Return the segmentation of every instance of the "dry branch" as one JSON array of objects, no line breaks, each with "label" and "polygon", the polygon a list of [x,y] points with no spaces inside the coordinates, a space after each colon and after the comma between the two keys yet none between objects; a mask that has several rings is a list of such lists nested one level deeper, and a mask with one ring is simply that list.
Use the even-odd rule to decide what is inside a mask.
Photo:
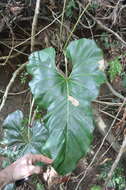
[{"label": "dry branch", "polygon": [[113,88],[109,82],[106,82],[107,85],[109,89],[113,94],[114,95],[119,98],[123,100],[126,98],[121,94],[115,90]]},{"label": "dry branch", "polygon": [[106,26],[100,21],[97,19],[91,14],[87,11],[85,11],[87,15],[91,17],[94,21],[96,21],[97,24],[103,29],[112,34],[120,41],[126,46],[126,42],[115,32],[111,29]]},{"label": "dry branch", "polygon": [[[20,92],[14,92],[16,93],[12,92],[8,93],[8,95],[13,96],[20,95],[28,92],[29,90],[29,88]],[[0,93],[4,94],[5,92],[6,91],[0,90]]]},{"label": "dry branch", "polygon": [[124,139],[122,145],[116,159],[113,164],[109,173],[108,172],[108,176],[105,182],[104,187],[106,187],[112,177],[113,173],[117,166],[123,154],[126,153],[125,148],[126,150],[126,136],[125,134]]},{"label": "dry branch", "polygon": [[5,104],[8,94],[9,91],[15,79],[20,71],[26,66],[27,62],[26,62],[23,64],[14,72],[12,77],[7,86],[4,94],[2,100],[0,107],[0,113],[3,108]]},{"label": "dry branch", "polygon": [[[111,131],[109,131],[109,134],[108,131],[108,126],[107,126],[98,112],[97,109],[94,109],[94,115],[96,126],[101,135],[105,137],[106,136],[106,138],[106,139],[115,151],[117,153],[119,152],[120,148],[120,146],[116,139],[116,136],[115,138]],[[124,153],[124,158],[126,161],[126,153]],[[107,133],[108,133],[107,137],[106,135]]]},{"label": "dry branch", "polygon": [[38,18],[39,13],[40,5],[41,0],[37,0],[36,3],[35,13],[34,16],[32,26],[31,39],[31,52],[33,52],[35,43],[35,35],[37,26]]},{"label": "dry branch", "polygon": [[[19,52],[13,55],[11,55],[9,56],[10,55],[4,56],[0,56],[0,60],[2,60],[11,59],[16,57],[20,55],[22,53]],[[20,50],[23,52],[26,50],[27,46],[25,46]],[[1,65],[6,65],[4,64],[0,64]]]},{"label": "dry branch", "polygon": [[[57,18],[59,19],[61,17],[61,13],[60,15],[46,26],[37,32],[34,36],[35,38],[37,36],[42,32],[48,28],[53,24],[56,22]],[[16,51],[18,50],[16,48],[26,43],[30,40],[31,40],[31,37],[28,38],[19,44],[13,47],[15,48],[12,48]]]}]

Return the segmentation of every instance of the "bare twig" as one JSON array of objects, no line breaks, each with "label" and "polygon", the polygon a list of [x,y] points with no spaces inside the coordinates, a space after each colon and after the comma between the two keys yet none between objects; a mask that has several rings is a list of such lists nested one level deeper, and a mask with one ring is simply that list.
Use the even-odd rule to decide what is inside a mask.
[{"label": "bare twig", "polygon": [[[17,53],[13,55],[12,55],[8,56],[10,55],[5,56],[1,56],[0,59],[1,60],[6,60],[9,56],[9,60],[10,59],[14,58],[21,54],[20,52]],[[25,51],[27,47],[25,46],[24,46],[21,51]],[[0,63],[0,65],[1,65],[1,64]]]},{"label": "bare twig", "polygon": [[122,104],[122,102],[120,103],[106,102],[105,101],[93,100],[93,103],[96,103],[110,106],[121,106]]},{"label": "bare twig", "polygon": [[10,50],[8,55],[7,55],[5,60],[4,63],[0,64],[1,65],[3,66],[6,65],[7,61],[8,62],[11,55],[13,51],[13,46]]},{"label": "bare twig", "polygon": [[[112,133],[110,130],[109,133],[108,132],[108,126],[107,126],[102,118],[99,113],[96,107],[93,111],[94,115],[94,119],[95,119],[96,126],[98,130],[102,136],[106,136],[106,138],[106,139],[114,150],[118,153],[120,149],[120,145],[119,144],[116,140],[116,138]],[[117,116],[115,119],[117,120]],[[126,160],[126,156],[125,154],[125,158]],[[107,137],[106,135],[108,133]]]},{"label": "bare twig", "polygon": [[[3,39],[2,38],[3,45],[6,44],[6,45],[10,45],[11,44],[11,40],[6,38],[5,40]],[[23,39],[16,39],[14,43],[16,44],[14,45],[17,45],[25,40]],[[41,41],[37,40],[35,41],[35,45],[41,45],[42,44]],[[30,45],[31,43],[29,40],[26,44],[25,42],[25,45]],[[14,51],[15,51],[15,50],[14,49]],[[27,53],[27,55],[28,55],[28,54]]]},{"label": "bare twig", "polygon": [[111,92],[117,97],[123,100],[125,99],[125,97],[113,89],[113,88],[109,82],[107,81],[106,83]]},{"label": "bare twig", "polygon": [[80,20],[84,14],[85,12],[88,8],[91,2],[89,0],[89,2],[86,6],[82,12],[79,16],[77,21],[74,26],[69,36],[68,37],[68,38],[64,46],[64,50],[65,49],[70,39],[78,24]]},{"label": "bare twig", "polygon": [[30,122],[31,126],[32,126],[36,116],[38,108],[36,108],[33,113],[32,118]]},{"label": "bare twig", "polygon": [[[13,92],[8,93],[8,95],[12,96],[19,95],[23,94],[29,91],[29,88],[20,92],[13,93]],[[4,94],[5,92],[6,91],[0,90],[0,93]]]},{"label": "bare twig", "polygon": [[[33,18],[33,16],[28,16],[30,17],[22,17],[21,16],[20,21],[26,21],[34,19]],[[39,20],[40,19],[48,21],[51,21],[51,19],[46,16],[39,16]]]},{"label": "bare twig", "polygon": [[[61,16],[61,14],[49,24],[40,30],[35,34],[35,38],[37,36],[42,32],[48,28],[54,23],[56,22],[54,21],[58,20],[56,19],[61,17]],[[18,50],[16,48],[24,44],[30,40],[31,40],[31,37],[28,38],[19,44],[13,47],[15,48],[12,48],[16,51]]]},{"label": "bare twig", "polygon": [[5,104],[8,94],[9,91],[15,79],[20,71],[26,66],[27,62],[23,64],[14,72],[12,77],[11,80],[10,80],[8,85],[7,86],[4,94],[2,100],[0,107],[0,113]]},{"label": "bare twig", "polygon": [[[100,112],[114,119],[116,117],[111,114],[102,110],[99,110]],[[121,121],[121,119],[117,118],[116,119],[116,120]]]},{"label": "bare twig", "polygon": [[[30,56],[29,55],[19,50],[14,47],[13,47],[13,51],[20,52],[18,53],[22,54],[26,56]],[[0,40],[0,44],[2,44],[6,47],[10,49],[12,49],[12,47],[6,44],[5,42],[1,41]],[[18,46],[17,44],[16,46]],[[23,42],[24,42],[24,41],[23,40]]]},{"label": "bare twig", "polygon": [[63,8],[61,21],[60,30],[60,41],[62,37],[62,32],[63,24],[64,16],[66,4],[66,1],[68,0],[64,0],[64,3]]},{"label": "bare twig", "polygon": [[125,151],[126,147],[126,135],[124,135],[124,139],[121,147],[116,159],[113,164],[109,173],[108,172],[108,176],[105,182],[104,187],[106,187],[112,177],[113,173],[117,166],[122,156]]},{"label": "bare twig", "polygon": [[[37,25],[39,12],[40,6],[40,4],[41,0],[37,0],[36,2],[36,6],[34,16],[32,25],[31,40],[31,52],[35,51],[34,50],[35,42],[35,37]],[[34,98],[32,98],[32,102],[30,106],[29,118],[28,125],[32,124],[31,123],[32,117],[32,112],[34,105]],[[28,138],[29,136],[29,128],[28,130]]]},{"label": "bare twig", "polygon": [[[11,55],[11,54],[13,50],[13,47],[12,50],[8,53],[10,54],[6,56],[2,56],[1,55],[0,60],[5,60],[5,62],[4,63],[0,63],[1,66],[7,65],[5,64],[9,61],[8,60],[16,57],[20,55],[22,53],[19,52],[13,55]],[[26,50],[27,46],[24,46],[21,51],[22,51],[22,52]]]},{"label": "bare twig", "polygon": [[[55,19],[56,19],[59,24],[60,22],[60,26],[61,24],[61,22],[58,18],[55,12],[52,11],[52,15],[54,18]],[[71,32],[70,28],[64,23],[62,23],[62,25],[66,28],[68,32]],[[71,35],[76,39],[79,37],[74,34]]]},{"label": "bare twig", "polygon": [[99,26],[108,32],[112,34],[120,41],[126,46],[126,42],[115,32],[111,29],[104,25],[101,21],[97,20],[94,16],[87,11],[85,11],[87,15],[88,15],[95,21],[96,21]]},{"label": "bare twig", "polygon": [[37,26],[38,18],[39,13],[40,5],[41,0],[37,0],[36,3],[35,13],[34,16],[32,26],[31,39],[31,52],[33,52],[35,43],[35,35]]},{"label": "bare twig", "polygon": [[112,17],[113,21],[112,25],[115,25],[116,23],[116,21],[119,15],[118,14],[119,7],[121,0],[119,0],[116,5],[112,13]]}]

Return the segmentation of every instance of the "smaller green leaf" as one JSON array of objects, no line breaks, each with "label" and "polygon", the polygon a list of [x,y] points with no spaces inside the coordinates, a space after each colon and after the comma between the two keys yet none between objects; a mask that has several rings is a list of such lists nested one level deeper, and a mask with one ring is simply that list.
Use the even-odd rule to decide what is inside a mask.
[{"label": "smaller green leaf", "polygon": [[113,81],[117,75],[120,75],[122,71],[122,64],[121,66],[118,56],[117,58],[109,62],[110,67],[108,72],[110,76],[110,80]]},{"label": "smaller green leaf", "polygon": [[5,152],[8,151],[12,152],[12,150],[16,151],[17,153],[16,155],[19,157],[27,153],[40,153],[41,148],[44,144],[46,140],[47,136],[47,130],[44,128],[43,123],[44,122],[36,121],[34,122],[32,127],[28,127],[24,122],[23,113],[19,110],[16,111],[8,115],[3,124],[4,133],[4,137],[0,144],[2,144],[7,146],[7,150],[4,150]]},{"label": "smaller green leaf", "polygon": [[68,5],[66,7],[66,16],[68,17],[72,17],[73,16],[73,12],[76,7],[75,0],[70,0],[69,2],[68,0]]},{"label": "smaller green leaf", "polygon": [[101,186],[95,185],[90,189],[93,190],[101,190],[103,188],[99,187]]},{"label": "smaller green leaf", "polygon": [[16,188],[14,184],[9,184],[5,186],[3,190],[16,190]]},{"label": "smaller green leaf", "polygon": [[43,185],[39,183],[37,183],[37,185],[36,190],[44,190],[45,189]]}]

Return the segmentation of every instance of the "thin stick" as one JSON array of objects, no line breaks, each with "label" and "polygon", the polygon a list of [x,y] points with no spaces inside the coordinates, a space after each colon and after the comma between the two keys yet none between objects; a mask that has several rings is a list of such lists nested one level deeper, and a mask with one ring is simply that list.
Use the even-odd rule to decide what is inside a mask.
[{"label": "thin stick", "polygon": [[36,6],[33,20],[32,25],[31,39],[31,52],[33,52],[35,43],[35,35],[37,26],[38,18],[39,13],[40,5],[41,0],[37,0],[36,2]]},{"label": "thin stick", "polygon": [[115,32],[109,28],[107,27],[103,24],[102,23],[102,22],[98,20],[92,15],[87,11],[86,10],[87,15],[89,15],[93,20],[97,22],[97,25],[98,23],[101,27],[102,28],[108,32],[112,34],[120,41],[126,46],[126,42]]},{"label": "thin stick", "polygon": [[[108,32],[112,34],[120,41],[126,46],[126,42],[115,32],[109,28],[105,26],[102,22],[98,20],[91,14],[86,10],[87,11],[85,11],[87,15],[91,17],[93,20],[97,22],[97,25],[98,23],[100,27],[101,25],[101,29],[102,28]],[[85,8],[83,6],[82,3],[80,3],[83,9]]]},{"label": "thin stick", "polygon": [[[34,50],[35,42],[35,37],[37,25],[39,12],[40,8],[40,4],[41,0],[37,0],[36,3],[35,11],[33,20],[32,25],[31,40],[31,52],[35,51]],[[31,123],[32,117],[32,113],[34,105],[34,99],[33,97],[32,102],[30,107],[29,118],[28,125],[32,124]],[[29,126],[28,129],[28,139],[30,134],[29,133]]]},{"label": "thin stick", "polygon": [[64,50],[65,49],[70,39],[78,24],[81,18],[89,6],[90,4],[90,0],[89,2],[82,12],[79,16],[77,21],[74,26],[69,36],[68,37],[68,38],[64,46]]},{"label": "thin stick", "polygon": [[122,145],[118,154],[115,161],[114,162],[109,173],[108,172],[108,176],[105,182],[104,187],[106,187],[112,177],[113,173],[117,166],[122,156],[125,151],[126,147],[126,136],[125,134],[124,139]]},{"label": "thin stick", "polygon": [[62,15],[60,29],[60,41],[62,38],[62,31],[63,25],[64,15],[65,11],[66,3],[67,0],[64,0],[63,10]]},{"label": "thin stick", "polygon": [[[13,47],[13,52],[14,51],[19,52],[21,54],[26,55],[24,56],[29,56],[29,54],[27,54]],[[8,45],[3,41],[0,41],[0,44],[2,44],[9,49],[11,49],[12,47]]]},{"label": "thin stick", "polygon": [[96,100],[93,100],[93,103],[96,103],[110,106],[121,106],[122,104],[123,103],[118,103],[108,102]]},{"label": "thin stick", "polygon": [[[100,112],[114,119],[114,118],[116,117],[111,114],[102,110],[99,110]],[[117,118],[116,118],[116,120],[121,121],[123,121],[121,119]]]},{"label": "thin stick", "polygon": [[[1,60],[11,59],[16,57],[22,53],[19,52],[13,55],[11,55],[9,56],[10,55],[5,56],[1,56],[0,59]],[[27,47],[25,46],[24,46],[21,51],[25,51]],[[12,51],[13,51],[13,50],[12,49]],[[9,54],[10,54],[10,53],[9,52]],[[0,63],[0,65],[1,65],[1,64]]]},{"label": "thin stick", "polygon": [[38,108],[37,107],[34,111],[33,115],[31,119],[31,123],[30,121],[31,126],[32,126],[36,116]]},{"label": "thin stick", "polygon": [[[52,11],[52,15],[54,18],[54,20],[55,18],[57,22],[61,25],[61,22],[58,18],[55,12]],[[71,32],[70,28],[65,24],[63,22],[62,25],[66,28],[68,32]],[[73,37],[77,39],[79,37],[74,34],[72,34]]]},{"label": "thin stick", "polygon": [[110,83],[107,81],[106,83],[110,91],[117,97],[123,100],[126,98],[121,94],[114,90]]},{"label": "thin stick", "polygon": [[[20,92],[14,92],[16,93],[11,92],[7,94],[11,96],[19,95],[23,94],[29,91],[29,88]],[[4,94],[5,92],[6,91],[0,90],[0,93]]]},{"label": "thin stick", "polygon": [[[54,23],[56,22],[57,18],[60,18],[61,17],[61,13],[60,15],[46,26],[40,30],[35,34],[35,38],[37,36],[42,32],[48,28]],[[19,52],[16,48],[26,43],[30,40],[31,40],[31,37],[28,38],[20,43],[20,44],[15,45],[13,48],[13,50],[17,51],[18,52]],[[8,48],[12,48],[10,47],[6,45]],[[0,43],[2,43],[3,44],[1,40]],[[4,43],[4,45],[5,45],[5,44]]]},{"label": "thin stick", "polygon": [[23,64],[14,72],[12,77],[7,86],[4,94],[2,100],[0,107],[0,113],[5,104],[8,94],[9,91],[15,79],[20,71],[26,66],[27,62],[26,62]]}]

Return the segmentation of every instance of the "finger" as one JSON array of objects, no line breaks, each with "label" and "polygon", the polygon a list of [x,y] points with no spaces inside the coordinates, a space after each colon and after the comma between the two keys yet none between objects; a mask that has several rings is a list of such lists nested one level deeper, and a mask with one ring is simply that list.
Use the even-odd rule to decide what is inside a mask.
[{"label": "finger", "polygon": [[33,154],[29,153],[27,154],[22,158],[25,160],[26,160],[28,165],[32,165],[32,155]]},{"label": "finger", "polygon": [[45,156],[38,154],[32,155],[34,154],[31,155],[32,163],[39,162],[43,162],[48,164],[52,164],[53,160]]}]

